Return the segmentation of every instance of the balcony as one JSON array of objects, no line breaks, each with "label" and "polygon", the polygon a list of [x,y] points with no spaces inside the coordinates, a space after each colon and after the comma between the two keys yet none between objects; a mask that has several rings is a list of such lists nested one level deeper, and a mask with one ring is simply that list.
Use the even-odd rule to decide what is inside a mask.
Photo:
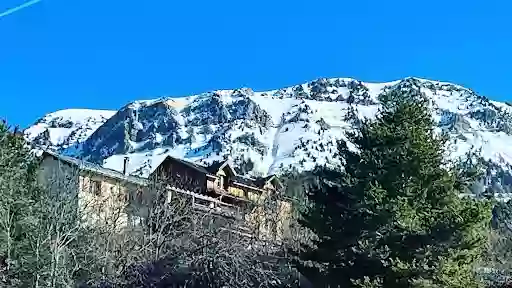
[{"label": "balcony", "polygon": [[[169,186],[166,188],[170,191],[180,193],[180,194],[189,196],[192,200],[192,204],[193,208],[198,210],[223,216],[238,219],[243,219],[242,214],[242,207],[229,203],[219,200],[226,196],[225,200],[234,197],[230,195],[224,194],[216,198],[188,191],[173,186]],[[238,200],[244,200],[243,198]]]}]

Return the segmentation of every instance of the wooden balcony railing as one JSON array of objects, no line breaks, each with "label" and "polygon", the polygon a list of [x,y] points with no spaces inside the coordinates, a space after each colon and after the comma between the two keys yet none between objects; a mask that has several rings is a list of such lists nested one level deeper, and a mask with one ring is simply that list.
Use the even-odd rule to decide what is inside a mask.
[{"label": "wooden balcony railing", "polygon": [[169,185],[167,188],[171,191],[190,196],[192,199],[192,204],[194,209],[196,209],[228,217],[234,217],[232,218],[242,219],[241,207],[231,204],[223,202],[218,199],[208,196],[196,193],[175,187]]}]

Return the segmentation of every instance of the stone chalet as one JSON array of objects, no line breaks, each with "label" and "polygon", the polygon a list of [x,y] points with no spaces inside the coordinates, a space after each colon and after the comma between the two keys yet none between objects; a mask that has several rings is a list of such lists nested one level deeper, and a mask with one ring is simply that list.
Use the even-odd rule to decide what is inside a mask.
[{"label": "stone chalet", "polygon": [[[261,204],[272,194],[282,192],[283,186],[277,177],[272,175],[255,179],[239,176],[230,165],[228,161],[214,163],[207,167],[168,156],[159,163],[151,172],[147,178],[134,176],[74,158],[57,154],[53,152],[45,151],[42,155],[39,172],[39,182],[54,190],[63,189],[67,191],[76,191],[79,207],[88,207],[95,211],[95,219],[106,219],[115,211],[124,211],[115,218],[122,227],[144,217],[143,209],[137,209],[137,213],[132,207],[144,208],[142,199],[152,183],[163,183],[165,187],[167,200],[173,195],[184,195],[191,198],[193,207],[198,210],[205,210],[225,217],[243,219],[249,224],[257,222],[258,230],[264,235],[274,235],[280,238],[285,232],[288,225],[287,219],[291,212],[290,201],[275,201],[279,223],[271,227],[264,218],[269,213],[263,209]],[[127,171],[128,158],[125,158],[123,171]]]}]

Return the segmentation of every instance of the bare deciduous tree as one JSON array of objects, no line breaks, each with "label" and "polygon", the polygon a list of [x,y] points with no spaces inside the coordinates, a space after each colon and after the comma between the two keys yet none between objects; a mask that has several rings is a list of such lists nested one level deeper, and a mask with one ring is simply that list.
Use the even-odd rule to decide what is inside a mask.
[{"label": "bare deciduous tree", "polygon": [[[288,262],[287,247],[295,245],[295,238],[301,234],[286,228],[294,221],[286,216],[289,201],[278,194],[271,195],[259,202],[246,205],[246,210],[236,210],[221,201],[171,187],[165,182],[140,184],[121,179],[111,179],[106,175],[89,175],[79,168],[60,164],[42,174],[40,193],[32,205],[38,209],[34,216],[33,233],[27,236],[24,255],[30,255],[30,260],[17,266],[23,268],[30,277],[23,280],[27,287],[73,287],[77,285],[98,286],[108,283],[117,287],[207,287],[293,287],[293,271]],[[104,177],[105,184],[104,190],[91,189],[93,177]],[[0,263],[1,270],[11,257],[7,255]],[[7,228],[13,226],[7,222],[0,220],[0,224]]]}]

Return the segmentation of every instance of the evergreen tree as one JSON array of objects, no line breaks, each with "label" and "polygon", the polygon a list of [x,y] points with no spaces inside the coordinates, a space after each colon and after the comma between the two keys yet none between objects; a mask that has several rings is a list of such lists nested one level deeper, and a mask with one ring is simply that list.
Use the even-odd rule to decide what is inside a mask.
[{"label": "evergreen tree", "polygon": [[486,267],[496,269],[488,276],[492,276],[490,280],[495,283],[504,280],[499,278],[504,276],[509,277],[512,275],[512,201],[507,202],[497,202],[492,213],[493,214],[492,223],[493,230],[492,230],[488,249],[485,254],[485,260],[484,265]]},{"label": "evergreen tree", "polygon": [[0,257],[4,259],[4,267],[0,267],[0,282],[3,287],[17,287],[23,284],[30,286],[29,282],[33,274],[31,268],[38,261],[33,254],[32,240],[38,224],[38,216],[37,212],[40,194],[36,184],[35,162],[22,136],[10,132],[4,121],[0,125]]},{"label": "evergreen tree", "polygon": [[356,132],[348,134],[348,140],[355,145],[356,151],[350,150],[345,142],[339,142],[338,153],[344,167],[343,171],[333,171],[326,168],[316,168],[317,181],[308,190],[309,201],[314,205],[303,214],[302,225],[310,229],[317,237],[312,245],[304,245],[303,249],[297,252],[298,259],[296,264],[301,272],[319,287],[478,287],[474,274],[474,265],[479,258],[486,242],[490,213],[489,203],[460,196],[478,176],[477,169],[460,169],[460,165],[450,165],[445,161],[444,150],[447,138],[436,136],[427,98],[421,93],[393,91],[381,95],[382,108],[375,121],[363,121]]}]

